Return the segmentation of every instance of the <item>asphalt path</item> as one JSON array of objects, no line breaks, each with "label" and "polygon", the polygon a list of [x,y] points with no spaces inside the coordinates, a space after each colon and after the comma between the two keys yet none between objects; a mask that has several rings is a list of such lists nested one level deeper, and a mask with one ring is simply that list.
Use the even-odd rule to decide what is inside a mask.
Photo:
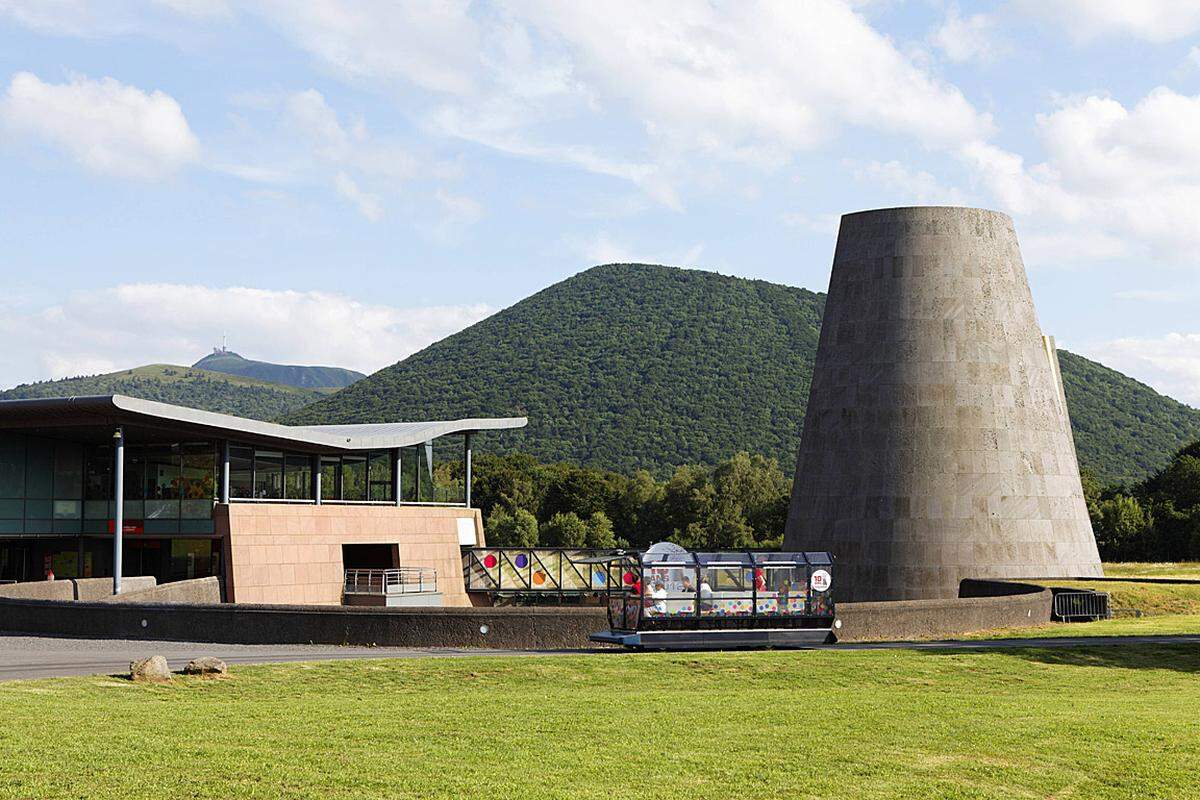
[{"label": "asphalt path", "polygon": [[[127,674],[131,661],[157,654],[165,656],[172,669],[179,670],[191,659],[201,656],[215,656],[235,665],[290,662],[309,662],[353,659],[432,658],[591,654],[625,652],[617,648],[605,647],[545,651],[529,650],[332,646],[326,645],[251,645],[166,641],[89,639],[0,633],[0,681],[78,675]],[[909,642],[844,643],[814,646],[808,649],[849,650],[909,649],[914,650],[972,650],[1018,648],[1057,648],[1200,644],[1200,635],[1159,636],[1051,637],[1028,639],[957,640]]]}]

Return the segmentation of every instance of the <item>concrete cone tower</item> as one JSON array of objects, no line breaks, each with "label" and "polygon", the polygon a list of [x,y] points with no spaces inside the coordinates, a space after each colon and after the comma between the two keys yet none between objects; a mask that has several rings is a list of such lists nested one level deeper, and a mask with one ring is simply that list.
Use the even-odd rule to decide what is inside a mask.
[{"label": "concrete cone tower", "polygon": [[836,556],[835,590],[838,600],[883,600],[956,597],[963,578],[1100,576],[1102,570],[1084,499],[1054,343],[1039,328],[1012,220],[1002,213],[971,208],[919,207],[868,211],[842,216],[795,476],[785,538],[787,549],[831,551]]}]

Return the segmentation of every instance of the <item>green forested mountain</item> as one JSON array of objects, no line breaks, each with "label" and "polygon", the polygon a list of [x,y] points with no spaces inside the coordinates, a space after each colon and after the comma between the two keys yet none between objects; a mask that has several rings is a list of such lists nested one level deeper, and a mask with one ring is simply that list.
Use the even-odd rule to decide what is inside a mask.
[{"label": "green forested mountain", "polygon": [[[290,421],[340,423],[468,417],[480,415],[528,415],[530,427],[491,438],[489,451],[529,453],[544,461],[571,460],[624,472],[643,467],[662,477],[676,464],[716,463],[742,450],[774,458],[788,471],[795,460],[825,296],[794,287],[659,266],[625,264],[596,267],[552,286],[483,321],[290,416]],[[1094,362],[1063,351],[1061,365],[1082,465],[1104,482],[1139,479],[1165,464],[1175,450],[1200,434],[1200,413]]]},{"label": "green forested mountain", "polygon": [[624,471],[645,467],[661,475],[670,464],[712,462],[742,450],[792,461],[803,414],[824,297],[807,290],[701,272],[646,265],[610,265],[595,268],[552,286],[290,417],[303,423],[452,418],[482,415],[528,415],[528,429],[493,437],[489,449],[529,452],[544,461],[575,460]]},{"label": "green forested mountain", "polygon": [[218,349],[193,364],[193,368],[240,376],[305,389],[322,389],[335,390],[348,386],[365,377],[362,373],[337,367],[285,365],[246,359],[234,352],[222,349]]},{"label": "green forested mountain", "polygon": [[1132,483],[1142,479],[1164,466],[1176,451],[1200,437],[1200,411],[1158,393],[1150,387],[1098,363],[1061,349],[1059,355],[1064,388],[1068,401],[1075,441],[1082,468],[1090,470],[1103,483]]},{"label": "green forested mountain", "polygon": [[113,373],[25,384],[0,393],[0,400],[80,395],[96,395],[119,394],[264,420],[272,419],[324,396],[321,392],[181,366],[156,364]]}]

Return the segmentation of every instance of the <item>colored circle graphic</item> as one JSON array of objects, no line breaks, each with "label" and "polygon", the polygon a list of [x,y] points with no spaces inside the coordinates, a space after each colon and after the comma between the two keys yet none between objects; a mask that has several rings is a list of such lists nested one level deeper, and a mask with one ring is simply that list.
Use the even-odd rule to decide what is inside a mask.
[{"label": "colored circle graphic", "polygon": [[604,585],[606,582],[606,577],[604,573],[598,570],[593,572],[594,579],[594,583],[601,585]]},{"label": "colored circle graphic", "polygon": [[483,562],[484,567],[489,569],[494,568],[497,564],[497,560],[495,555],[489,553],[484,557]]},{"label": "colored circle graphic", "polygon": [[529,564],[529,560],[526,554],[523,553],[516,556],[514,562],[517,568],[524,568]]},{"label": "colored circle graphic", "polygon": [[631,585],[634,583],[635,577],[632,572],[625,572],[622,577],[623,583],[627,585]]},{"label": "colored circle graphic", "polygon": [[546,577],[544,573],[540,571],[535,571],[532,576],[532,581],[534,585],[540,585],[544,584]]}]

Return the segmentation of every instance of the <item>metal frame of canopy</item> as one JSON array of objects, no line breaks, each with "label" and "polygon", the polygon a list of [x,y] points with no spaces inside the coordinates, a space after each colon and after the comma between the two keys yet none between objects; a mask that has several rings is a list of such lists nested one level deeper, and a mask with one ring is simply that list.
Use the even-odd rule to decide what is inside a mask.
[{"label": "metal frame of canopy", "polygon": [[829,553],[744,551],[700,552],[674,548],[670,550],[623,553],[595,557],[595,562],[608,561],[608,573],[619,572],[620,584],[614,581],[607,592],[610,630],[589,637],[594,641],[657,649],[692,649],[738,647],[796,647],[827,641],[834,623],[834,605],[831,592],[833,559]]}]

